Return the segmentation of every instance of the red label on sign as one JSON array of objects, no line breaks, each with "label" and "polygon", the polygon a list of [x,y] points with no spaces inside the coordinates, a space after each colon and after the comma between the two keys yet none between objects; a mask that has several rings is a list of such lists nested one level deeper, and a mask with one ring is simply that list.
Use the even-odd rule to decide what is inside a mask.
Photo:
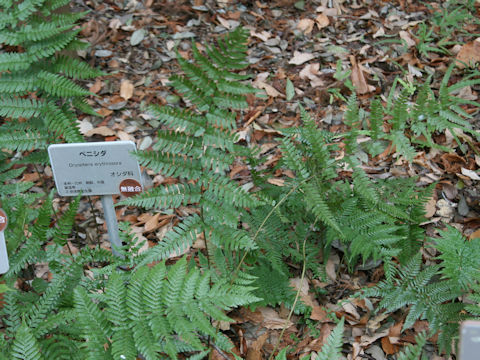
[{"label": "red label on sign", "polygon": [[7,216],[3,209],[0,208],[0,231],[2,231],[6,229],[7,225]]},{"label": "red label on sign", "polygon": [[141,193],[143,189],[141,185],[137,180],[133,179],[125,179],[121,181],[119,186],[119,190],[121,194],[127,197],[130,197]]}]

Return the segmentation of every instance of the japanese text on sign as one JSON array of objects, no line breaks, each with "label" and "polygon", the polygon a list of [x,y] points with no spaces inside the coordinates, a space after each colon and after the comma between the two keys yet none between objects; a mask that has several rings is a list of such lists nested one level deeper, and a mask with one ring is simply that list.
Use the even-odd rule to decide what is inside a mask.
[{"label": "japanese text on sign", "polygon": [[125,179],[134,179],[141,188],[141,178],[139,166],[137,160],[131,153],[135,151],[135,144],[130,141],[120,141],[116,142],[105,142],[50,145],[48,149],[57,190],[61,196],[74,196],[80,193],[87,195],[111,195],[120,193],[119,184]]}]

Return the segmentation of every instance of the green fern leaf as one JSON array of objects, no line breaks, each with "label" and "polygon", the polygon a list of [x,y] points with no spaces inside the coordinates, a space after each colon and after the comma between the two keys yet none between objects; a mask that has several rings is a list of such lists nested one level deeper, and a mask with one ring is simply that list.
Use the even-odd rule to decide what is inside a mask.
[{"label": "green fern leaf", "polygon": [[26,360],[39,360],[43,359],[40,349],[39,345],[29,329],[24,322],[19,328],[15,335],[15,339],[13,343],[11,354],[11,359]]},{"label": "green fern leaf", "polygon": [[342,358],[341,348],[343,344],[342,337],[343,339],[344,323],[344,319],[343,317],[327,338],[326,343],[322,346],[321,351],[314,360],[338,360]]}]

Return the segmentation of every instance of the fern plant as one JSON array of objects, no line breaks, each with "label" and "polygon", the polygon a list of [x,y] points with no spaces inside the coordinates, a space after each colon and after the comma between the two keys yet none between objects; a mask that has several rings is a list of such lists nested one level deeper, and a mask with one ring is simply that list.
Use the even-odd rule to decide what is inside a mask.
[{"label": "fern plant", "polygon": [[[458,230],[448,226],[445,231],[440,231],[441,237],[432,239],[432,246],[441,253],[438,257],[439,263],[423,267],[420,253],[415,256],[406,264],[398,268],[394,267],[386,271],[388,277],[374,287],[364,291],[364,296],[376,296],[382,298],[377,307],[392,312],[408,307],[408,311],[403,328],[408,330],[418,318],[428,320],[430,331],[439,333],[438,342],[441,348],[450,353],[451,340],[457,340],[459,322],[469,317],[466,311],[470,312],[471,316],[476,316],[480,314],[477,310],[478,290],[478,258],[480,254],[479,239],[467,241]],[[457,299],[469,297],[475,303],[462,302]]]},{"label": "fern plant", "polygon": [[[194,354],[192,358],[200,358],[209,352],[209,344],[228,352],[232,346],[228,339],[214,328],[210,320],[229,321],[226,312],[237,306],[248,304],[260,300],[252,294],[252,277],[241,275],[235,281],[217,280],[213,272],[199,269],[184,257],[171,267],[163,262],[153,267],[137,265],[151,255],[138,253],[141,244],[136,246],[125,222],[121,224],[122,236],[126,246],[120,250],[122,257],[115,257],[109,252],[101,248],[83,247],[75,256],[61,251],[66,243],[66,235],[70,234],[79,198],[72,202],[53,228],[49,227],[52,214],[50,196],[37,214],[37,221],[29,230],[32,235],[13,252],[10,269],[4,276],[8,290],[3,295],[4,304],[0,312],[0,319],[6,331],[0,335],[0,359],[136,359],[139,353],[146,359],[176,358],[179,353]],[[23,278],[30,278],[29,272],[38,263],[47,263],[52,280],[34,277],[27,289],[16,289],[13,285],[19,275]],[[88,265],[90,273],[83,272]]]},{"label": "fern plant", "polygon": [[[306,211],[297,211],[292,213],[300,213],[304,223],[312,225],[317,218],[317,235],[315,241],[323,246],[327,256],[331,245],[335,240],[343,246],[348,263],[354,266],[359,258],[366,260],[370,258],[387,260],[394,256],[403,259],[407,259],[418,250],[423,241],[423,230],[418,226],[424,219],[423,204],[431,189],[419,191],[412,180],[371,180],[362,168],[355,154],[358,145],[355,137],[349,132],[344,141],[348,152],[345,157],[339,160],[334,159],[338,148],[330,137],[317,128],[315,122],[303,109],[301,115],[306,125],[293,132],[293,136],[282,139],[283,160],[281,165],[294,171],[297,177],[288,181],[289,185],[285,191],[293,192],[282,208],[285,212],[283,218],[289,218],[291,214],[288,207],[303,207]],[[348,166],[351,174],[350,179],[340,179],[337,174]],[[356,109],[350,104],[346,117],[356,117],[350,113]]]},{"label": "fern plant", "polygon": [[196,209],[192,214],[184,218],[154,249],[148,261],[164,259],[174,252],[181,252],[188,249],[201,233],[206,242],[208,261],[213,260],[217,251],[251,250],[257,248],[246,229],[239,228],[239,222],[246,208],[253,208],[261,202],[230,179],[225,173],[237,156],[246,154],[246,149],[235,144],[236,113],[230,109],[239,110],[247,107],[245,95],[258,91],[240,81],[249,78],[234,71],[245,67],[247,32],[241,27],[219,39],[217,47],[208,46],[204,55],[192,44],[194,63],[178,57],[179,63],[185,75],[175,75],[171,77],[171,83],[175,89],[183,94],[186,103],[191,104],[191,108],[183,109],[167,106],[150,106],[150,112],[166,127],[158,132],[158,140],[154,145],[154,151],[136,152],[140,164],[164,175],[178,177],[179,181],[172,185],[158,187],[132,198],[123,201],[119,204],[141,206],[148,209],[163,209],[190,206]]},{"label": "fern plant", "polygon": [[47,144],[61,141],[72,142],[81,142],[83,138],[77,128],[75,110],[97,115],[85,100],[85,96],[92,93],[75,83],[74,79],[86,79],[104,75],[100,71],[93,69],[87,64],[66,54],[71,51],[85,48],[88,44],[77,40],[78,29],[75,29],[76,21],[83,17],[86,13],[59,13],[56,9],[69,4],[69,0],[48,1],[44,0],[29,0],[19,1],[1,0],[0,5],[1,12],[0,23],[0,43],[4,49],[0,57],[0,141],[2,148],[16,151],[39,150],[31,160],[44,163],[48,162],[45,149]]},{"label": "fern plant", "polygon": [[[348,112],[350,117],[346,116],[346,124],[351,128],[350,133],[351,138],[360,135],[369,137],[362,142],[360,150],[365,151],[373,156],[380,154],[391,144],[396,153],[403,156],[410,162],[415,156],[419,147],[436,148],[446,151],[451,151],[450,148],[435,143],[433,136],[444,132],[448,130],[462,150],[465,151],[465,145],[457,134],[459,130],[476,137],[478,136],[470,122],[472,116],[462,109],[462,105],[480,106],[478,102],[461,98],[453,94],[461,88],[478,84],[480,80],[468,77],[454,84],[448,85],[455,65],[451,64],[445,73],[437,91],[432,90],[430,77],[421,85],[407,84],[397,78],[393,85],[385,107],[379,100],[372,100],[369,114],[360,109],[354,94],[348,101]],[[403,89],[397,90],[397,83],[404,84]],[[395,96],[396,91],[400,93]]]}]

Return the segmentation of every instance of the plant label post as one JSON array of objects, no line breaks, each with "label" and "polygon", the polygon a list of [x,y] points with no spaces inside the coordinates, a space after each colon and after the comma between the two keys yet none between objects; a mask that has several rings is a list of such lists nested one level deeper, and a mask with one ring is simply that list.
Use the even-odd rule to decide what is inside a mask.
[{"label": "plant label post", "polygon": [[6,273],[9,269],[9,263],[8,256],[4,234],[4,230],[6,229],[8,221],[7,216],[4,210],[0,208],[0,274]]},{"label": "plant label post", "polygon": [[131,153],[136,150],[135,145],[132,141],[118,141],[114,142],[100,142],[84,143],[54,144],[47,147],[57,190],[60,196],[75,196],[79,194],[86,195],[101,195],[102,206],[104,211],[109,239],[114,255],[119,256],[117,249],[122,246],[119,233],[112,195],[121,194],[125,196],[132,196],[142,192],[141,174],[138,162]]},{"label": "plant label post", "polygon": [[463,322],[462,323],[460,329],[460,353],[459,360],[476,360],[479,358],[480,348],[480,321],[472,320],[468,320]]}]

